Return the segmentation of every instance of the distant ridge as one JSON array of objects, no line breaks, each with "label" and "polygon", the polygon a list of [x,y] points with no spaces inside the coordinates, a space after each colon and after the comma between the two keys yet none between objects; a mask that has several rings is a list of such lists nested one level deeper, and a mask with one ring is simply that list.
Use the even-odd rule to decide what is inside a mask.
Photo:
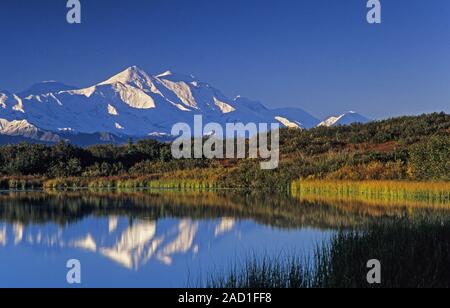
[{"label": "distant ridge", "polygon": [[353,111],[351,111],[346,113],[339,116],[333,116],[328,118],[321,122],[318,126],[321,127],[328,127],[342,125],[347,125],[355,123],[360,123],[364,124],[370,122],[370,119],[367,118]]}]

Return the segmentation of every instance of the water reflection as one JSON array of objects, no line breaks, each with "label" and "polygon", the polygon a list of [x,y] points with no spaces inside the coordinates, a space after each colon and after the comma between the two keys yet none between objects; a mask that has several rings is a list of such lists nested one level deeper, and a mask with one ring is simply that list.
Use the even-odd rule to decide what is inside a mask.
[{"label": "water reflection", "polygon": [[163,218],[215,219],[224,218],[216,232],[229,228],[238,220],[249,219],[261,224],[282,228],[294,228],[309,227],[328,230],[339,228],[362,226],[374,220],[398,217],[406,217],[412,219],[423,217],[433,217],[448,216],[450,212],[447,207],[433,205],[416,207],[396,205],[384,206],[370,203],[343,201],[337,200],[332,201],[294,198],[284,195],[244,194],[225,192],[195,192],[153,191],[126,193],[109,192],[105,193],[96,193],[86,192],[47,193],[31,192],[22,193],[18,192],[0,193],[0,220],[6,222],[25,225],[31,223],[46,223],[51,222],[62,225],[75,222],[89,216],[102,217],[109,216],[109,231],[113,232],[117,227],[118,217],[126,216],[132,219],[151,219],[156,221]]},{"label": "water reflection", "polygon": [[[140,192],[132,193],[92,193],[88,192],[47,194],[34,192],[16,193],[0,194],[0,286],[65,286],[62,263],[68,258],[81,258],[89,270],[86,281],[88,286],[159,286],[184,287],[188,279],[200,277],[203,271],[231,264],[239,257],[244,257],[250,253],[279,254],[282,250],[310,252],[320,240],[324,240],[336,229],[362,226],[370,222],[398,217],[407,217],[412,220],[422,217],[441,219],[450,215],[446,209],[437,208],[412,209],[408,207],[366,207],[360,204],[329,204],[322,202],[300,202],[287,196],[245,195],[225,193]],[[36,262],[33,272],[26,272],[18,261],[24,259],[28,262]],[[135,273],[132,277],[127,272]]]},{"label": "water reflection", "polygon": [[[30,225],[26,227],[20,224],[0,224],[1,236],[0,247],[25,245],[38,246],[42,248],[74,248],[101,255],[130,270],[137,270],[153,259],[168,266],[172,264],[174,256],[190,253],[199,254],[199,222],[195,222],[189,219],[183,219],[177,222],[165,222],[160,225],[155,221],[145,221],[137,220],[130,224],[127,218],[112,217],[108,219],[99,219],[92,223],[84,223],[82,227],[78,223],[56,228],[52,224],[38,225]],[[221,221],[215,221],[215,228],[202,228],[202,237],[216,238],[220,235],[213,231],[221,228]],[[109,224],[112,220],[118,223],[114,230],[109,229]],[[222,231],[221,236],[226,232],[232,232],[232,227]],[[212,230],[209,235],[207,229]]]}]

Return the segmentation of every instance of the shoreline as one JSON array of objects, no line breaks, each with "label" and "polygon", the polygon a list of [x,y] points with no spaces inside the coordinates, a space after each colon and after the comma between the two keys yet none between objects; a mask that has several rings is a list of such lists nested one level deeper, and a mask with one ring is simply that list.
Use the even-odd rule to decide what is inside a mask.
[{"label": "shoreline", "polygon": [[[398,206],[403,205],[416,207],[422,205],[450,205],[450,181],[412,181],[408,180],[390,181],[376,181],[372,180],[360,181],[328,180],[295,180],[287,189],[271,191],[276,194],[286,194],[295,199],[309,201],[332,201],[342,203],[353,203],[357,202],[375,206]],[[157,179],[153,176],[147,177],[109,177],[87,178],[78,177],[50,179],[34,177],[15,178],[0,178],[0,188],[2,192],[40,191],[44,192],[67,191],[112,191],[119,192],[160,190],[175,191],[201,191],[217,192],[224,191],[249,192],[270,192],[263,187],[259,189],[247,187],[228,187],[218,182],[210,182],[199,180],[187,180],[179,181],[172,179]]]}]

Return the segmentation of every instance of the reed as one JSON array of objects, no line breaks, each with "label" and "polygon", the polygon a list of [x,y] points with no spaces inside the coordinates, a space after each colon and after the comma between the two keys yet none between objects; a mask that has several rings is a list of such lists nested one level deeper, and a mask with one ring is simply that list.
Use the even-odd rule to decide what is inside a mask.
[{"label": "reed", "polygon": [[45,179],[37,177],[29,176],[25,176],[23,177],[6,177],[0,178],[0,189],[9,190],[26,190],[41,189],[45,180]]},{"label": "reed", "polygon": [[60,178],[48,180],[41,184],[46,190],[56,190],[79,189],[87,188],[93,190],[115,189],[120,190],[147,189],[168,189],[191,190],[206,190],[219,189],[220,185],[212,181],[199,179],[179,178],[177,180],[168,178],[157,178],[153,176],[147,177],[110,177],[88,178]]},{"label": "reed", "polygon": [[88,179],[84,178],[76,177],[73,177],[69,178],[57,178],[44,181],[42,186],[46,190],[56,190],[77,189],[86,188],[88,185]]},{"label": "reed", "polygon": [[[207,279],[206,286],[214,288],[370,288],[374,287],[393,288],[450,288],[450,243],[448,239],[450,235],[450,223],[439,221],[423,221],[413,224],[407,220],[399,220],[391,223],[385,223],[370,225],[365,231],[341,231],[334,235],[330,241],[319,245],[310,261],[304,261],[298,257],[271,258],[265,257],[260,258],[252,257],[241,266],[235,266],[225,274],[212,275]],[[375,258],[381,262],[381,277],[382,283],[378,285],[369,284],[366,279],[368,271],[367,262]]]},{"label": "reed", "polygon": [[294,197],[307,200],[311,199],[329,200],[370,202],[381,205],[394,205],[405,204],[418,205],[422,204],[439,205],[450,205],[450,182],[419,182],[397,181],[339,181],[317,180],[297,180],[292,183],[291,190]]},{"label": "reed", "polygon": [[241,266],[235,266],[229,271],[227,275],[211,275],[207,279],[206,288],[221,288],[244,289],[248,288],[261,289],[288,288],[309,288],[314,287],[314,275],[311,267],[304,264],[307,263],[296,257],[282,257],[276,258],[264,257],[260,260],[257,256],[253,256]]}]

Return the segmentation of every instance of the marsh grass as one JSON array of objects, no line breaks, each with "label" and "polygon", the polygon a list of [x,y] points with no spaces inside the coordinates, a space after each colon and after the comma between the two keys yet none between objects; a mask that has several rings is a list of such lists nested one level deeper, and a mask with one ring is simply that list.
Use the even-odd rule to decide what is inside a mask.
[{"label": "marsh grass", "polygon": [[297,180],[292,183],[291,191],[293,196],[302,199],[328,200],[371,202],[378,205],[397,205],[401,204],[408,205],[450,205],[450,182],[419,182],[397,181],[345,181]]},{"label": "marsh grass", "polygon": [[46,190],[55,190],[78,189],[87,188],[92,190],[115,189],[119,190],[128,189],[167,189],[190,190],[208,190],[221,188],[218,184],[210,181],[193,179],[181,179],[177,180],[163,179],[157,179],[153,177],[136,177],[132,178],[124,177],[112,177],[90,178],[80,178],[60,178],[48,180],[41,184]]},{"label": "marsh grass", "polygon": [[278,288],[308,288],[312,287],[312,281],[314,281],[314,276],[309,266],[304,266],[307,262],[295,257],[290,259],[290,257],[273,259],[266,257],[259,260],[255,255],[241,266],[234,266],[227,276],[211,275],[207,280],[206,284],[208,288],[255,288],[259,289]]},{"label": "marsh grass", "polygon": [[[265,257],[260,260],[253,258],[246,262],[243,267],[235,267],[225,275],[212,276],[207,282],[206,287],[223,288],[369,288],[373,287],[392,288],[427,288],[450,287],[450,222],[424,221],[412,224],[406,220],[400,220],[394,223],[381,223],[372,225],[364,231],[341,231],[332,237],[331,241],[323,244],[317,248],[311,262],[307,262],[298,257],[291,257],[283,259],[272,259]],[[381,271],[382,285],[371,285],[367,283],[367,262],[372,259],[380,260],[382,267]]]},{"label": "marsh grass", "polygon": [[26,176],[22,177],[6,177],[0,178],[0,189],[7,190],[25,190],[42,189],[44,180],[46,179],[35,177],[29,176]]}]

